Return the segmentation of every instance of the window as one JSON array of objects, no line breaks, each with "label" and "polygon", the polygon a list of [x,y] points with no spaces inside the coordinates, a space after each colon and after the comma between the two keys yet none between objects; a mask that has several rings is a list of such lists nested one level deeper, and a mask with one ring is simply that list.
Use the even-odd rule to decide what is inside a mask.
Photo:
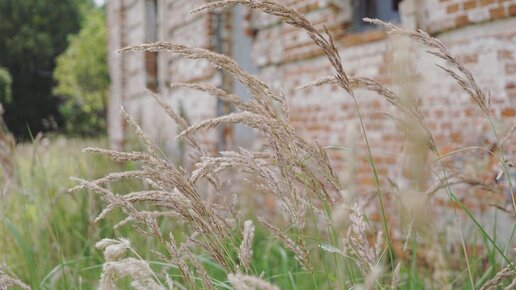
[{"label": "window", "polygon": [[[253,35],[247,33],[245,29],[246,17],[250,17],[249,12],[241,6],[235,6],[233,10],[232,23],[232,35],[233,39],[232,48],[232,57],[244,70],[252,74],[255,74],[259,72],[258,68],[255,63],[252,56],[253,44]],[[232,141],[234,148],[242,147],[252,148],[254,142],[257,138],[255,130],[241,124],[235,124]],[[251,100],[251,95],[244,85],[238,82],[234,82],[233,92],[245,101]]]},{"label": "window", "polygon": [[[158,28],[157,5],[157,0],[145,0],[145,42],[156,42],[158,38]],[[148,89],[153,91],[157,91],[159,87],[158,66],[158,52],[145,52],[144,56],[145,58],[146,80],[146,85]]]},{"label": "window", "polygon": [[352,32],[362,32],[371,29],[375,27],[375,25],[369,23],[365,23],[362,19],[366,17],[371,18],[377,18],[384,21],[389,22],[399,22],[400,18],[398,9],[400,4],[401,0],[353,0],[353,21]]}]

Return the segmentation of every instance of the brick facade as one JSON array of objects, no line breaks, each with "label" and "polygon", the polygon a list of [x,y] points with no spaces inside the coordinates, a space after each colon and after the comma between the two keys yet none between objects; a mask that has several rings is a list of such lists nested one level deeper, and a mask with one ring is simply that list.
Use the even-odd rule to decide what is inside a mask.
[{"label": "brick facade", "polygon": [[[353,11],[350,0],[277,0],[281,3],[297,9],[318,27],[326,24],[335,37],[348,75],[369,77],[380,81],[399,93],[419,100],[429,128],[435,137],[439,149],[444,153],[471,146],[490,146],[496,140],[480,110],[455,81],[434,65],[441,62],[425,53],[418,44],[395,37],[387,37],[380,28],[353,33]],[[252,44],[251,58],[258,76],[276,90],[285,92],[291,108],[291,121],[306,136],[324,146],[335,145],[355,148],[355,155],[331,150],[332,160],[343,176],[349,173],[345,160],[354,159],[357,165],[351,177],[362,185],[373,183],[352,101],[343,91],[331,86],[314,89],[296,90],[301,85],[332,73],[328,62],[306,33],[281,22],[275,17],[244,9],[244,28]],[[493,107],[492,114],[495,126],[502,136],[516,121],[516,0],[403,0],[400,5],[400,25],[410,29],[422,28],[442,40],[453,54],[459,57],[475,76],[481,88],[491,93]],[[143,0],[108,1],[108,11],[110,35],[110,65],[112,80],[109,123],[111,144],[116,147],[123,144],[126,133],[117,108],[122,104],[143,127],[146,132],[161,143],[172,156],[182,154],[174,138],[178,130],[151,98],[145,95],[145,70],[144,55],[140,53],[117,54],[112,52],[125,45],[145,42]],[[234,22],[231,11],[223,13],[218,23],[216,14],[193,15],[188,12],[206,2],[201,0],[158,0],[158,39],[199,47],[215,49],[232,56],[238,47],[230,44],[240,41],[231,35]],[[233,84],[216,68],[205,62],[188,60],[164,53],[159,53],[159,91],[173,107],[182,112],[193,125],[206,118],[213,117],[220,112],[215,98],[193,91],[168,89],[167,82],[207,82],[232,92]],[[400,165],[406,147],[399,129],[394,121],[383,113],[396,114],[395,109],[378,96],[370,92],[358,90],[357,96],[379,173],[394,180],[403,175]],[[467,154],[459,154],[452,160],[467,165],[470,158],[482,160],[485,154],[471,149]],[[201,137],[215,149],[221,138],[217,131],[211,131]],[[508,157],[514,159],[516,154],[515,137],[507,145]],[[400,67],[410,67],[410,73],[400,73]],[[240,136],[232,136],[235,141]]]}]

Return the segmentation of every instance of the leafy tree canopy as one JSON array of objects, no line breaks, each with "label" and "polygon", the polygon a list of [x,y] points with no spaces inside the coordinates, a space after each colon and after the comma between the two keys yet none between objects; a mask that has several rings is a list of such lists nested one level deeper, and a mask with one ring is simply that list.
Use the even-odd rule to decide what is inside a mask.
[{"label": "leafy tree canopy", "polygon": [[11,91],[12,79],[8,71],[4,68],[0,67],[0,104],[3,102],[10,102],[11,100]]},{"label": "leafy tree canopy", "polygon": [[69,134],[96,135],[105,132],[106,124],[106,113],[109,78],[107,63],[107,32],[104,12],[98,9],[92,9],[87,13],[83,26],[78,34],[69,38],[69,46],[66,51],[57,58],[57,65],[53,75],[58,84],[54,89],[54,94],[62,96],[63,102],[59,109],[64,118],[64,131]]},{"label": "leafy tree canopy", "polygon": [[6,109],[5,120],[12,132],[19,137],[28,137],[29,129],[34,132],[51,129],[55,124],[62,124],[62,119],[58,111],[58,99],[52,95],[52,87],[54,83],[52,75],[55,65],[55,57],[64,51],[68,45],[67,35],[75,33],[79,30],[82,17],[81,11],[87,7],[92,5],[90,0],[1,0],[0,5],[0,66],[5,66],[12,76],[12,98],[8,103],[6,98],[0,99],[1,103],[6,103]]}]

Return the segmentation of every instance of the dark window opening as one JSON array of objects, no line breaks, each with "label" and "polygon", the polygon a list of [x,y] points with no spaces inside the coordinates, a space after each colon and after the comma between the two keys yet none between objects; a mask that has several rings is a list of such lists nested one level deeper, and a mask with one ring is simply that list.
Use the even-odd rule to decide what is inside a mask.
[{"label": "dark window opening", "polygon": [[[157,4],[157,0],[145,0],[145,40],[147,43],[152,42],[156,42],[158,37],[158,29]],[[146,87],[150,90],[154,91],[158,91],[159,86],[158,65],[158,52],[145,52],[144,56],[145,58],[146,82]]]},{"label": "dark window opening", "polygon": [[388,22],[393,22],[395,23],[400,21],[399,9],[399,5],[402,0],[353,0],[353,21],[352,32],[363,32],[372,29],[376,26],[370,23],[366,23],[361,19],[366,18],[376,18]]}]

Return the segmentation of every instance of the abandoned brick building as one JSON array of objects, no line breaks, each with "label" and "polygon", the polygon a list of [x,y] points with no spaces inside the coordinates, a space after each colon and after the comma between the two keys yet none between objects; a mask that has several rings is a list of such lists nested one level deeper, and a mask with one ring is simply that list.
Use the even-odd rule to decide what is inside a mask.
[{"label": "abandoned brick building", "polygon": [[[208,2],[203,0],[108,0],[109,52],[110,73],[112,82],[109,104],[109,133],[111,146],[120,148],[125,143],[129,131],[125,126],[120,111],[121,104],[144,130],[172,156],[180,158],[184,150],[175,139],[178,129],[146,91],[150,89],[157,92],[192,124],[226,113],[228,109],[214,97],[191,90],[173,89],[168,84],[175,82],[206,82],[248,99],[246,90],[220,70],[205,61],[190,60],[167,53],[129,53],[117,54],[116,50],[128,45],[161,40],[210,49],[231,56],[246,70],[262,79],[273,89],[283,93],[289,102],[291,122],[306,136],[325,146],[347,147],[348,151],[332,151],[331,157],[338,170],[346,171],[346,159],[355,158],[354,179],[361,184],[373,184],[373,178],[366,160],[362,137],[357,129],[357,120],[352,99],[336,87],[326,86],[313,89],[295,89],[304,84],[332,73],[329,63],[305,32],[283,23],[277,18],[239,6],[217,13],[191,14],[190,11]],[[386,35],[383,29],[363,22],[362,17],[377,18],[394,23],[407,29],[422,29],[439,38],[472,71],[481,87],[491,94],[493,122],[500,135],[504,134],[516,123],[516,0],[277,0],[282,4],[296,9],[319,27],[326,23],[338,46],[347,72],[352,76],[364,76],[380,81],[400,94],[419,102],[427,124],[443,154],[465,147],[480,146],[488,147],[495,142],[495,138],[479,108],[454,80],[434,64],[441,63],[415,43]],[[402,134],[390,115],[395,115],[395,109],[374,93],[358,90],[357,96],[377,167],[382,176],[396,177],[405,149]],[[258,141],[252,130],[238,127],[207,131],[201,138],[214,149],[255,146]],[[514,136],[505,148],[510,159],[515,157]],[[469,157],[457,154],[458,163]],[[481,154],[473,150],[471,154]]]}]

